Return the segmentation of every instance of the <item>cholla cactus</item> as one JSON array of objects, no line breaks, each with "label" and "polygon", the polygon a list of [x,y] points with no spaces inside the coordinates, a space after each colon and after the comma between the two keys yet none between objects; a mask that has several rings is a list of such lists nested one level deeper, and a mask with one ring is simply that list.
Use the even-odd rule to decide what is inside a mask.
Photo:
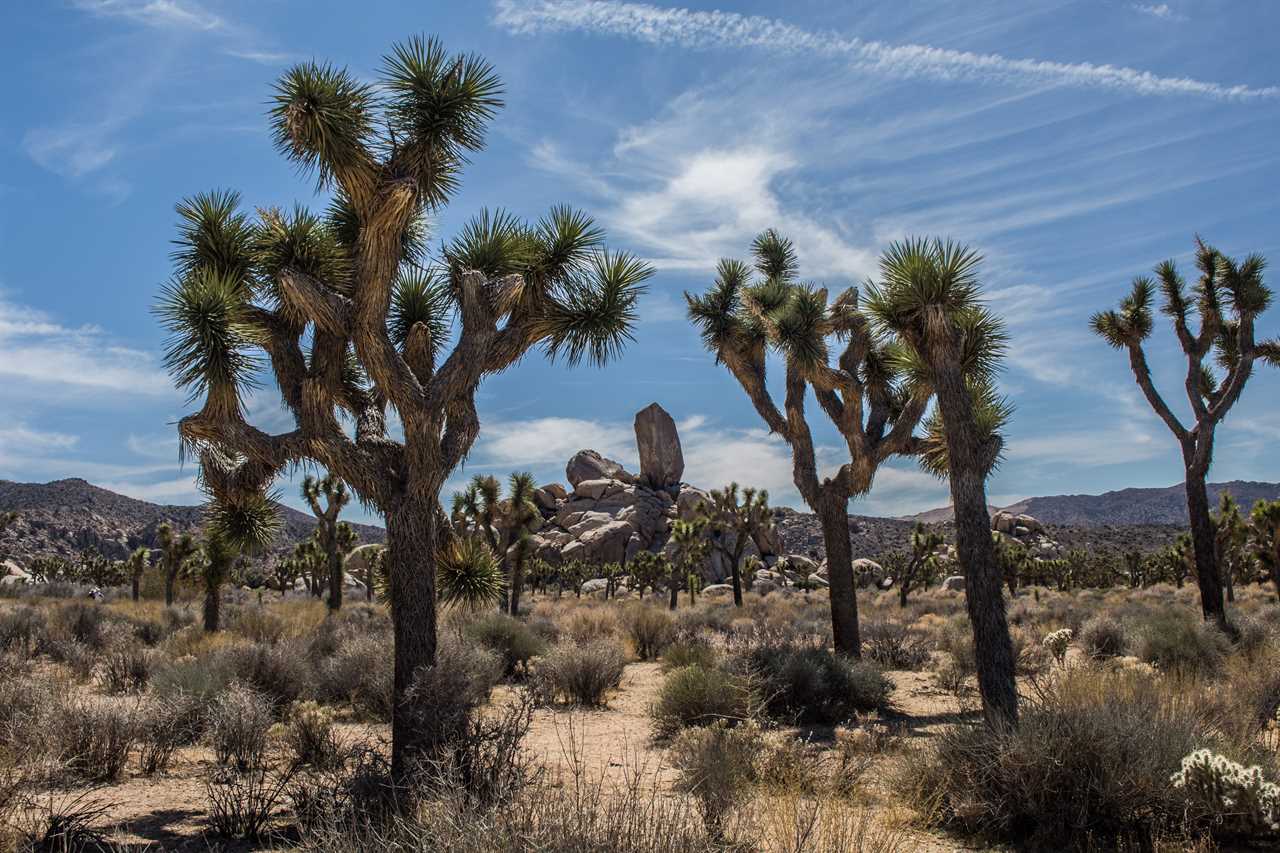
[{"label": "cholla cactus", "polygon": [[1047,635],[1043,641],[1043,645],[1053,656],[1060,665],[1064,662],[1068,647],[1073,637],[1073,631],[1068,628],[1062,628]]},{"label": "cholla cactus", "polygon": [[1248,834],[1280,832],[1280,786],[1264,780],[1260,766],[1246,767],[1208,749],[1200,749],[1183,758],[1180,771],[1171,776],[1173,787],[1184,791],[1190,804],[1219,820],[1232,831]]}]

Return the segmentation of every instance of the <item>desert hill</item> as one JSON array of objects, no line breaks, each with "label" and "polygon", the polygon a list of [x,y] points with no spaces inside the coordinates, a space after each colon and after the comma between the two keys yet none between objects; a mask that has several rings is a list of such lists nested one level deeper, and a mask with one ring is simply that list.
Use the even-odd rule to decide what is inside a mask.
[{"label": "desert hill", "polygon": [[[39,555],[73,556],[84,549],[92,548],[113,559],[121,559],[139,545],[156,546],[156,530],[166,521],[179,530],[194,530],[201,522],[200,506],[160,505],[128,497],[94,485],[82,479],[72,478],[43,484],[23,483],[0,480],[0,512],[17,511],[19,520],[0,534],[0,555],[24,561]],[[312,516],[280,504],[284,524],[276,548],[284,551],[311,535],[315,525]],[[380,542],[385,540],[385,531],[379,527],[355,523],[361,542]]]}]

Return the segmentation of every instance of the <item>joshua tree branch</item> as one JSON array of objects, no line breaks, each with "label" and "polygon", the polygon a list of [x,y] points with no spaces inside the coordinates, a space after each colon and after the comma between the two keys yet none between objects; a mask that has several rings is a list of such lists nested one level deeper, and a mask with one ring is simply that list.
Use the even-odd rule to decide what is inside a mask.
[{"label": "joshua tree branch", "polygon": [[1142,346],[1137,343],[1130,343],[1128,347],[1131,369],[1140,388],[1151,406],[1179,441],[1184,443],[1189,437],[1189,433],[1169,408],[1154,386],[1150,370]]}]

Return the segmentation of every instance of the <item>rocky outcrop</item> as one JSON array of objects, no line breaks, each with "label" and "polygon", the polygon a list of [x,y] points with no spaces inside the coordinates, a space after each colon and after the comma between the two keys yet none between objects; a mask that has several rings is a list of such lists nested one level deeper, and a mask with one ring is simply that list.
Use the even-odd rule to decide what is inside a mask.
[{"label": "rocky outcrop", "polygon": [[639,481],[652,489],[666,489],[679,486],[684,472],[684,460],[676,425],[670,414],[655,402],[636,414],[634,426],[641,467]]},{"label": "rocky outcrop", "polygon": [[566,467],[566,479],[575,490],[581,482],[593,480],[618,480],[628,483],[634,482],[635,476],[627,473],[621,464],[613,460],[607,459],[592,449],[585,449],[574,455],[569,461]]}]

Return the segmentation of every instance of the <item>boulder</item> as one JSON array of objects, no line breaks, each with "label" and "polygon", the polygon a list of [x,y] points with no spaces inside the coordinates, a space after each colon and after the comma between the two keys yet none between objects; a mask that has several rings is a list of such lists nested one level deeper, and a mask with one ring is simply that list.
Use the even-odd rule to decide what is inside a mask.
[{"label": "boulder", "polygon": [[385,549],[385,545],[378,543],[370,543],[355,548],[346,558],[344,562],[344,570],[348,573],[359,578],[367,577],[368,569],[370,560],[375,557],[378,552]]},{"label": "boulder", "polygon": [[584,498],[592,500],[598,500],[602,498],[608,490],[612,482],[617,482],[607,479],[593,479],[579,482],[575,487],[574,492],[575,499],[579,499]]},{"label": "boulder", "polygon": [[770,569],[762,569],[756,571],[754,577],[756,584],[763,583],[781,584],[784,580],[782,575],[778,572]]},{"label": "boulder", "polygon": [[828,587],[829,583],[827,579],[819,574],[814,573],[809,575],[807,579],[810,584],[821,587]]},{"label": "boulder", "polygon": [[676,501],[677,516],[686,521],[697,515],[700,505],[704,502],[709,502],[710,496],[708,492],[688,485],[681,485]]},{"label": "boulder", "polygon": [[877,585],[883,580],[884,571],[881,565],[874,561],[864,558],[852,560],[852,569],[856,585],[860,588],[865,588],[872,585]]},{"label": "boulder", "polygon": [[958,591],[963,592],[965,589],[965,580],[964,576],[956,575],[946,577],[942,583],[942,589],[948,591]]},{"label": "boulder", "polygon": [[771,581],[757,579],[752,586],[752,591],[757,594],[763,596],[776,592],[780,588],[778,584]]},{"label": "boulder", "polygon": [[611,520],[580,535],[577,539],[564,547],[562,551],[563,558],[567,560],[580,559],[597,564],[611,562],[622,563],[625,559],[628,541],[635,529],[627,522]]},{"label": "boulder", "polygon": [[684,472],[684,461],[676,425],[670,414],[655,402],[636,414],[634,425],[640,460],[640,482],[654,489],[662,489],[679,484]]},{"label": "boulder", "polygon": [[818,573],[819,564],[814,560],[806,556],[798,554],[786,555],[785,559],[787,566],[792,571],[806,575]]},{"label": "boulder", "polygon": [[583,582],[580,590],[583,595],[604,595],[608,588],[609,581],[604,578],[594,578]]},{"label": "boulder", "polygon": [[585,449],[574,455],[569,461],[566,467],[566,478],[575,489],[580,483],[590,480],[602,480],[615,479],[630,483],[635,481],[634,476],[625,471],[620,463],[606,458],[593,450]]},{"label": "boulder", "polygon": [[557,506],[557,497],[546,487],[540,487],[532,492],[532,496],[534,503],[542,510],[554,512]]},{"label": "boulder", "polygon": [[1017,525],[1028,529],[1029,533],[1038,534],[1044,533],[1044,526],[1039,520],[1032,516],[1025,514],[1021,514],[1016,517],[1015,521]]},{"label": "boulder", "polygon": [[728,584],[712,584],[703,588],[701,594],[710,597],[718,597],[732,595],[732,586]]}]

